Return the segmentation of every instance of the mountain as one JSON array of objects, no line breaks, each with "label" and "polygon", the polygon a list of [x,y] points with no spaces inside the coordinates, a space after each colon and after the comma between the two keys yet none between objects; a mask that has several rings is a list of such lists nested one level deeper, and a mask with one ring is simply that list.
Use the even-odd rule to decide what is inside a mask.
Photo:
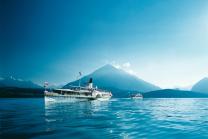
[{"label": "mountain", "polygon": [[1,78],[0,83],[0,87],[11,87],[26,88],[42,88],[42,87],[30,81],[25,81],[21,79],[15,79],[15,78],[11,76],[12,77]]},{"label": "mountain", "polygon": [[143,97],[146,98],[208,98],[208,94],[204,93],[189,91],[185,91],[170,89],[163,89],[165,90],[150,91],[152,92],[143,93]]},{"label": "mountain", "polygon": [[208,93],[208,78],[204,78],[202,79],[195,84],[192,88],[192,91],[194,91]]},{"label": "mountain", "polygon": [[[92,73],[88,75],[81,78],[81,84],[82,86],[86,86],[90,78],[93,78],[93,84],[99,88],[107,90],[112,91],[114,95],[114,97],[116,93],[116,97],[120,93],[126,93],[125,97],[126,96],[128,92],[134,91],[145,92],[156,90],[159,90],[160,88],[156,86],[134,76],[120,69],[118,69],[108,64],[98,69]],[[70,85],[79,85],[79,80],[78,80],[71,82],[64,86],[63,88],[69,88]],[[125,94],[120,94],[122,96]]]}]

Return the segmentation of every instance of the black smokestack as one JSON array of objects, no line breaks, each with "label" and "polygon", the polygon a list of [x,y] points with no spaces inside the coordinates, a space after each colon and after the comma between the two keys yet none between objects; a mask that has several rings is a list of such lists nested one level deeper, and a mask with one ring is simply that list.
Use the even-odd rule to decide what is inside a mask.
[{"label": "black smokestack", "polygon": [[92,81],[92,78],[90,78],[89,83],[92,83],[93,79]]}]

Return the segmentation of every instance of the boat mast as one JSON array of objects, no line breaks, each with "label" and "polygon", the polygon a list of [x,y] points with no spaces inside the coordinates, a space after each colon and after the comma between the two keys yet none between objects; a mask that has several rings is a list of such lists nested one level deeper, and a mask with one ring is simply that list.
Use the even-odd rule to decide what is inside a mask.
[{"label": "boat mast", "polygon": [[81,91],[81,78],[82,74],[83,73],[79,72],[79,87]]}]

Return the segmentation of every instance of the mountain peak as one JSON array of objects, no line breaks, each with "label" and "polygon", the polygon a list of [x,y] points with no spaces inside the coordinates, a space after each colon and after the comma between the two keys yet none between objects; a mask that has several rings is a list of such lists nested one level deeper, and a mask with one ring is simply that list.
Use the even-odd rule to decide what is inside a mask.
[{"label": "mountain peak", "polygon": [[106,69],[104,70],[109,69],[117,69],[117,68],[110,64],[107,64],[103,66],[98,69],[98,70],[101,69]]},{"label": "mountain peak", "polygon": [[100,74],[109,73],[114,73],[119,71],[120,70],[114,67],[114,66],[110,64],[107,64],[103,66],[94,71],[92,74],[98,74],[96,73]]},{"label": "mountain peak", "polygon": [[[107,64],[96,70],[92,73],[88,75],[81,78],[81,84],[82,86],[86,86],[90,78],[94,78],[93,79],[94,86],[96,86],[99,88],[109,90],[109,91],[122,90],[126,93],[129,91],[137,91],[144,92],[156,90],[160,89],[159,87],[155,86],[128,73],[109,64]],[[67,88],[71,85],[75,85],[75,86],[79,84],[79,81],[77,80],[72,82],[71,82],[64,86],[63,88]]]},{"label": "mountain peak", "polygon": [[110,64],[107,64],[101,67],[102,69],[102,67],[109,68],[116,68],[114,66]]}]

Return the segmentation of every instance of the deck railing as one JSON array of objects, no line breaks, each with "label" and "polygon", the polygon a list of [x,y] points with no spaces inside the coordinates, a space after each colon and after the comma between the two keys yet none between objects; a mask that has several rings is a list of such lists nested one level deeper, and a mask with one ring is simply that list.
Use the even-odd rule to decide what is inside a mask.
[{"label": "deck railing", "polygon": [[[70,85],[69,88],[69,89],[78,90],[91,90],[87,87],[75,86]],[[104,92],[108,93],[109,91],[96,88],[92,88],[92,90],[95,90]]]}]

